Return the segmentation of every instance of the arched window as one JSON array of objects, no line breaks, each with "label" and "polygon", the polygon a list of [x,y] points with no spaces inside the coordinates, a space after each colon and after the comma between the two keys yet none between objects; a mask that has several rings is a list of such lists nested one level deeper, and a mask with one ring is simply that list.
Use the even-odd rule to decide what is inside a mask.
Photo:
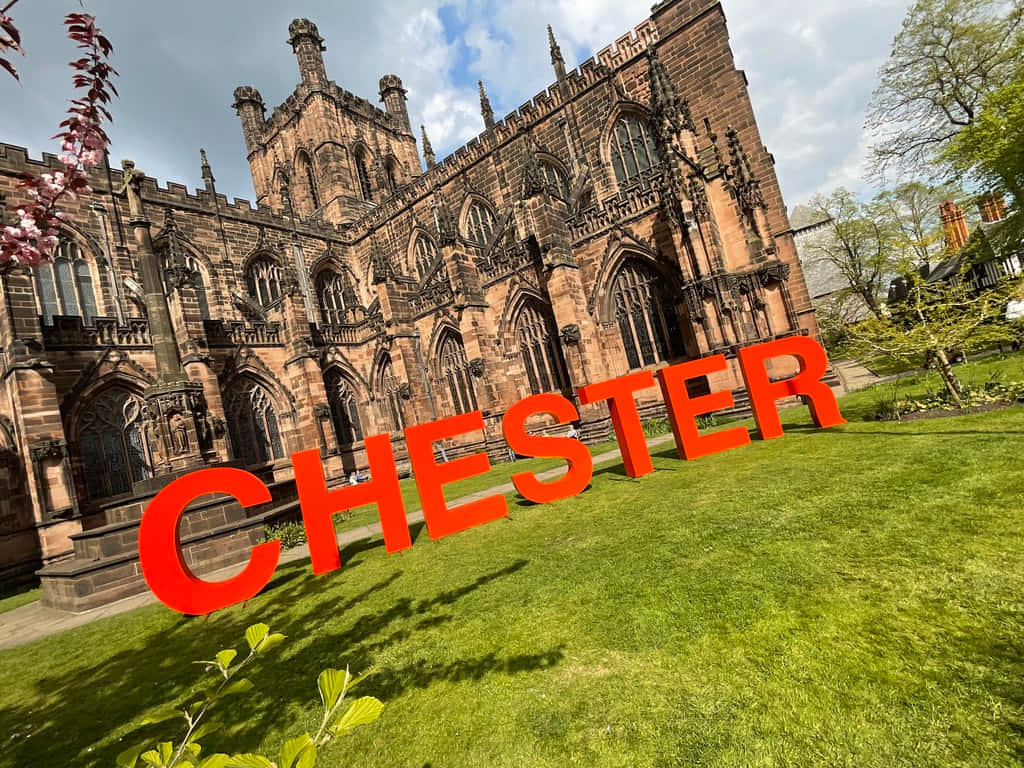
[{"label": "arched window", "polygon": [[259,464],[286,457],[279,428],[277,415],[270,396],[266,389],[254,379],[244,377],[236,382],[229,390],[224,399],[225,414],[236,458],[242,459],[246,465]]},{"label": "arched window", "polygon": [[320,208],[321,204],[312,163],[308,155],[303,152],[299,154],[297,161],[299,167],[297,177],[302,178],[307,186],[309,196],[312,206],[310,213]]},{"label": "arched window", "polygon": [[564,173],[552,163],[546,162],[541,164],[541,167],[547,182],[551,187],[556,195],[567,201],[569,200],[570,192],[568,181]]},{"label": "arched window", "polygon": [[405,429],[405,423],[398,384],[390,357],[384,361],[381,367],[377,385],[378,392],[383,394],[384,404],[383,408],[384,412],[385,426],[389,433]]},{"label": "arched window", "polygon": [[341,324],[347,322],[349,313],[354,307],[354,292],[344,276],[330,269],[325,269],[316,277],[316,290],[324,322],[328,324]]},{"label": "arched window", "polygon": [[96,499],[129,492],[134,482],[148,479],[151,475],[151,458],[145,437],[142,420],[143,403],[139,397],[124,387],[113,387],[102,392],[82,412],[78,427],[79,450],[83,466],[85,484],[90,498]]},{"label": "arched window", "polygon": [[339,445],[350,445],[363,439],[363,433],[358,413],[355,392],[353,387],[337,368],[333,368],[325,374],[325,386],[333,424]]},{"label": "arched window", "polygon": [[438,254],[437,248],[432,239],[425,235],[421,234],[417,237],[414,247],[415,270],[417,275],[421,280],[429,274],[430,268],[434,263]]},{"label": "arched window", "polygon": [[268,306],[281,296],[281,283],[283,275],[281,267],[275,261],[268,257],[262,257],[253,261],[249,266],[246,272],[246,278],[250,296],[263,306]]},{"label": "arched window", "polygon": [[535,394],[552,391],[564,391],[568,389],[568,378],[554,322],[549,313],[534,301],[524,306],[517,319],[515,327],[516,340],[528,378],[531,392]]},{"label": "arched window", "polygon": [[453,333],[448,333],[439,348],[439,370],[443,388],[447,391],[454,413],[459,414],[477,410],[477,403],[465,350],[461,339]]},{"label": "arched window", "polygon": [[610,141],[610,152],[617,183],[622,183],[631,179],[655,166],[659,161],[649,123],[633,115],[623,115],[615,123]]},{"label": "arched window", "polygon": [[488,206],[479,201],[474,201],[470,206],[467,218],[467,234],[468,238],[482,244],[488,244],[496,225],[496,219],[494,214]]},{"label": "arched window", "polygon": [[353,157],[357,175],[360,191],[364,200],[368,201],[372,201],[372,195],[369,174],[367,168],[365,154],[362,149],[358,149],[353,153]]},{"label": "arched window", "polygon": [[615,314],[629,365],[631,369],[673,359],[684,352],[678,322],[673,303],[664,279],[648,267],[635,260],[628,260],[621,268],[613,284],[613,295]]},{"label": "arched window", "polygon": [[52,324],[54,316],[81,316],[85,325],[90,325],[98,313],[98,308],[91,265],[74,241],[64,241],[59,245],[52,263],[40,266],[35,273],[36,291],[45,324]]}]

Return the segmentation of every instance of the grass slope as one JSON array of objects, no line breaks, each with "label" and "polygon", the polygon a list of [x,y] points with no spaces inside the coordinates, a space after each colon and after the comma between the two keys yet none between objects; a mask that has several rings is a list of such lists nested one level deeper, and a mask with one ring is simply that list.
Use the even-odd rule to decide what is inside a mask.
[{"label": "grass slope", "polygon": [[169,736],[166,726],[134,726],[147,710],[195,692],[198,668],[187,663],[227,646],[240,647],[245,626],[259,620],[290,636],[274,657],[250,671],[258,691],[228,703],[235,726],[204,738],[207,749],[276,751],[283,739],[317,726],[316,674],[325,666],[381,667],[362,689],[388,703],[381,720],[325,751],[321,766],[372,765],[420,768],[531,766],[1013,766],[1024,758],[1024,519],[1021,514],[1023,409],[900,424],[853,421],[871,408],[872,393],[858,393],[842,403],[850,424],[822,432],[808,426],[805,408],[786,413],[786,437],[685,464],[668,448],[657,451],[653,476],[626,479],[619,464],[601,466],[584,495],[543,507],[512,500],[513,517],[432,543],[421,532],[411,551],[386,556],[378,540],[346,551],[343,571],[317,579],[303,562],[283,567],[264,595],[203,622],[154,605],[0,654],[0,766],[110,765],[119,750],[146,737]]}]

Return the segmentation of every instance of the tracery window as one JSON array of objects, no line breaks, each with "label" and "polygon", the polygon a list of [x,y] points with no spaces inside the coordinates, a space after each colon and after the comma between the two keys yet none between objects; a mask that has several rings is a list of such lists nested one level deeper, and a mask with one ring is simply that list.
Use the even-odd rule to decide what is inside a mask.
[{"label": "tracery window", "polygon": [[570,191],[567,178],[563,172],[552,163],[544,162],[541,166],[545,179],[557,195],[567,202],[570,197]]},{"label": "tracery window", "polygon": [[268,391],[256,380],[246,377],[237,381],[229,390],[224,400],[229,432],[234,448],[235,457],[243,460],[247,465],[264,463],[276,459],[286,458],[279,427],[277,414]]},{"label": "tracery window", "polygon": [[338,443],[342,445],[350,445],[363,439],[363,433],[358,412],[355,392],[350,382],[342,374],[340,370],[335,368],[328,371],[325,377],[325,386],[332,419]]},{"label": "tracery window", "polygon": [[353,155],[360,191],[364,200],[368,201],[372,201],[372,195],[369,175],[366,163],[365,154],[361,149],[356,151]]},{"label": "tracery window", "polygon": [[473,386],[471,373],[462,341],[454,333],[449,333],[441,344],[439,352],[439,362],[440,378],[447,392],[454,412],[460,414],[477,410],[477,403]]},{"label": "tracery window", "polygon": [[97,303],[91,266],[74,241],[64,241],[59,245],[52,263],[40,266],[35,273],[36,289],[45,324],[52,324],[54,316],[81,316],[85,325],[90,325],[98,313]]},{"label": "tracery window", "polygon": [[613,296],[616,318],[630,368],[639,368],[660,361],[672,360],[683,352],[677,316],[664,279],[648,267],[635,260],[630,260],[623,265],[613,284]]},{"label": "tracery window", "polygon": [[252,298],[263,306],[268,306],[281,297],[281,285],[283,274],[280,265],[268,257],[261,257],[250,264],[246,272],[246,278],[249,292]]},{"label": "tracery window", "polygon": [[631,179],[655,166],[659,162],[651,129],[647,122],[633,115],[622,115],[615,123],[610,141],[610,153],[617,183],[622,183]]},{"label": "tracery window", "polygon": [[516,340],[526,372],[532,394],[553,391],[564,391],[568,389],[567,374],[554,323],[549,313],[545,313],[540,305],[533,302],[524,306],[517,319],[515,328]]},{"label": "tracery window", "polygon": [[352,291],[344,276],[330,269],[325,269],[316,277],[316,290],[324,322],[328,324],[341,324],[347,322],[349,311],[353,308],[350,304],[352,297]]},{"label": "tracery window", "polygon": [[381,367],[380,374],[378,378],[378,391],[382,393],[384,401],[383,414],[387,431],[392,432],[405,429],[405,422],[402,408],[398,382],[394,374],[393,364],[390,359],[386,359]]},{"label": "tracery window", "polygon": [[474,201],[470,206],[467,219],[468,238],[482,244],[488,243],[493,233],[497,223],[493,211],[486,205],[479,201]]},{"label": "tracery window", "polygon": [[97,499],[129,492],[133,483],[151,477],[151,457],[144,433],[142,419],[143,403],[139,397],[124,387],[114,387],[105,390],[84,409],[78,425],[79,449],[83,465],[85,485],[90,498]]},{"label": "tracery window", "polygon": [[431,238],[421,233],[416,240],[414,247],[415,270],[418,276],[421,280],[429,274],[430,269],[437,257],[438,253],[436,246]]}]

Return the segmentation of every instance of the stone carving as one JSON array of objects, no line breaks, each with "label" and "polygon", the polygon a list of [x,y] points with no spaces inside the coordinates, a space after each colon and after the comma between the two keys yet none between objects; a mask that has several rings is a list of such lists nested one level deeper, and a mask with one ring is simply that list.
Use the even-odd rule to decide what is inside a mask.
[{"label": "stone carving", "polygon": [[468,362],[468,369],[473,376],[479,378],[483,376],[485,369],[485,364],[483,359],[478,357]]},{"label": "stone carving", "polygon": [[581,330],[577,324],[568,324],[563,326],[560,332],[561,339],[564,344],[570,346],[576,346],[581,340]]}]

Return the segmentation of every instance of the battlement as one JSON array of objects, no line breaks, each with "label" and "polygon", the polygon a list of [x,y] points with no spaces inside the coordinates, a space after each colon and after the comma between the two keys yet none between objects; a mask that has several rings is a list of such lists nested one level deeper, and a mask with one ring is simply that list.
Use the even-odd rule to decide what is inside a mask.
[{"label": "battlement", "polygon": [[357,221],[355,236],[359,237],[381,225],[413,202],[428,195],[435,186],[443,186],[460,173],[501,146],[515,140],[522,128],[543,120],[597,84],[611,77],[616,70],[631,62],[659,39],[657,27],[651,19],[647,19],[568,73],[564,81],[553,84],[495,123],[494,127],[476,136],[437,163],[425,173]]},{"label": "battlement", "polygon": [[[162,187],[155,177],[144,176],[141,187],[143,202],[157,206],[190,209],[206,213],[211,211],[211,195],[204,190],[190,189],[181,183],[169,181]],[[245,199],[235,198],[231,201],[224,195],[219,193],[215,196],[220,215],[248,222],[283,229],[291,229],[292,223],[290,217],[265,205],[254,204]],[[56,154],[44,151],[39,159],[32,158],[26,148],[0,142],[0,174],[20,175],[25,173],[38,174],[66,169]],[[295,221],[295,228],[301,233],[316,237],[344,238],[347,243],[347,228],[326,223],[319,220]],[[90,187],[98,193],[110,194],[105,167],[98,166],[90,172]],[[115,193],[123,184],[124,176],[122,170],[110,167],[110,182]]]},{"label": "battlement", "polygon": [[267,139],[287,125],[300,109],[303,103],[311,96],[318,93],[332,99],[342,107],[370,121],[375,122],[396,133],[406,132],[404,126],[394,116],[379,108],[366,99],[356,95],[338,85],[333,81],[329,81],[326,87],[302,83],[298,85],[291,95],[280,105],[274,108],[269,118],[263,123],[262,138]]}]

